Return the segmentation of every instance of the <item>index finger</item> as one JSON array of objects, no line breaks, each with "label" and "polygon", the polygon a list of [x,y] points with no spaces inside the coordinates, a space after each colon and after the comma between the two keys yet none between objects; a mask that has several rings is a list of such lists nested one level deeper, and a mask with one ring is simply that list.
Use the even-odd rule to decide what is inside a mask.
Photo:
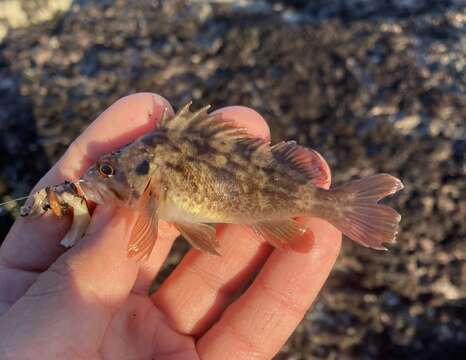
[{"label": "index finger", "polygon": [[[62,157],[37,184],[34,189],[38,189],[53,184],[76,179],[101,156],[124,145],[152,129],[156,121],[161,118],[165,108],[172,112],[171,107],[167,100],[157,94],[147,93],[140,93],[125,97],[117,101],[106,110],[72,143]],[[12,227],[3,244],[0,251],[0,262],[10,267],[33,271],[44,271],[64,250],[59,244],[59,240],[63,237],[69,225],[69,220],[65,218],[57,218],[47,214],[38,219],[32,220],[18,219]]]}]

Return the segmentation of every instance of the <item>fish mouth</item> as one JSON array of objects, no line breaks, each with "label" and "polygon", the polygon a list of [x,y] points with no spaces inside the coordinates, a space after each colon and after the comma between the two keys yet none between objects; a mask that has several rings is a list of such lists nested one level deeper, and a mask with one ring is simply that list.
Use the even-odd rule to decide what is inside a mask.
[{"label": "fish mouth", "polygon": [[80,190],[86,199],[91,201],[97,204],[104,204],[104,196],[94,184],[90,184],[90,183],[83,179],[80,179],[77,183]]},{"label": "fish mouth", "polygon": [[100,205],[107,204],[113,204],[121,206],[126,206],[126,199],[119,192],[114,189],[103,184],[92,182],[94,181],[86,181],[86,179],[81,179],[78,181],[80,190],[86,199]]}]

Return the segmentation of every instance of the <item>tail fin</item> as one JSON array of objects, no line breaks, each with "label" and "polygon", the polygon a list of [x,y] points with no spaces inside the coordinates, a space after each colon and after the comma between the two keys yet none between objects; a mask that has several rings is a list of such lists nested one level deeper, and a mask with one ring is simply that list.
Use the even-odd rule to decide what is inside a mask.
[{"label": "tail fin", "polygon": [[380,250],[387,250],[382,243],[395,241],[401,216],[393,208],[380,204],[376,204],[379,200],[398,191],[403,188],[403,184],[399,179],[387,174],[378,174],[357,180],[331,190],[337,201],[338,211],[333,211],[328,220],[338,228],[345,235],[364,246]]}]

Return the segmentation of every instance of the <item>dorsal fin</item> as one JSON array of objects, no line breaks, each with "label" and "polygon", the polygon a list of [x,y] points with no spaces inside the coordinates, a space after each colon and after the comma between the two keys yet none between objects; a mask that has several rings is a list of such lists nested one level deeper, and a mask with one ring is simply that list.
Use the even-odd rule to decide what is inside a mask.
[{"label": "dorsal fin", "polygon": [[158,124],[157,124],[159,128],[166,129],[173,129],[178,128],[185,123],[187,123],[189,119],[188,118],[189,114],[192,114],[189,109],[193,101],[190,101],[182,107],[176,114],[171,117],[167,116],[167,112],[164,111],[162,118]]},{"label": "dorsal fin", "polygon": [[282,142],[275,145],[269,148],[269,143],[260,138],[254,138],[249,135],[245,128],[235,126],[233,121],[222,119],[221,114],[217,113],[209,114],[208,110],[211,106],[206,106],[194,112],[190,111],[191,102],[183,106],[172,118],[163,117],[159,124],[159,128],[168,132],[182,134],[180,133],[198,134],[200,138],[209,141],[213,140],[226,141],[231,141],[235,143],[236,151],[241,153],[246,158],[252,159],[256,155],[268,161],[273,167],[274,164],[285,166],[294,170],[304,176],[316,186],[320,187],[324,185],[328,182],[328,176],[322,160],[314,151],[298,145],[294,141]]},{"label": "dorsal fin", "polygon": [[260,138],[244,137],[236,140],[236,149],[241,152],[246,158],[250,158],[254,155],[252,154],[270,150],[269,149],[269,143],[264,140]]},{"label": "dorsal fin", "polygon": [[194,112],[190,112],[191,101],[184,106],[171,118],[164,116],[163,118],[159,123],[158,128],[167,130],[167,131],[180,133],[184,132],[199,133],[202,138],[210,139],[216,137],[231,140],[249,138],[245,128],[238,127],[231,121],[221,119],[221,114],[218,113],[212,114],[207,113],[211,105],[208,105]]},{"label": "dorsal fin", "polygon": [[319,155],[313,150],[297,145],[295,141],[289,141],[287,142],[280,142],[271,147],[271,151],[274,159],[273,160],[281,163],[285,163],[292,166],[295,170],[304,175],[316,186],[320,187],[324,185],[328,182],[328,176],[323,162]]}]

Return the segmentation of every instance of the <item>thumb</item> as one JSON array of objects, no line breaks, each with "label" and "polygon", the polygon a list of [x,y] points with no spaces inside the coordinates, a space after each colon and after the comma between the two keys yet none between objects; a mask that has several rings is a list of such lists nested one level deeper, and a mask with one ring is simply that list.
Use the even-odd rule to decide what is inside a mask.
[{"label": "thumb", "polygon": [[74,293],[83,299],[95,298],[98,302],[111,310],[120,305],[127,297],[136,278],[139,265],[135,261],[128,259],[126,249],[137,214],[129,209],[106,206],[98,206],[93,215],[91,223],[84,237],[79,241],[77,245],[61,256],[43,275],[43,279],[39,278],[36,286],[46,285],[48,273],[59,274]]},{"label": "thumb", "polygon": [[34,356],[40,358],[49,358],[67,345],[78,348],[80,353],[86,349],[95,350],[104,335],[113,313],[126,299],[138,274],[138,264],[126,257],[126,247],[136,216],[132,211],[122,208],[97,207],[93,215],[91,223],[85,236],[76,246],[61,256],[48,270],[41,274],[24,296],[3,316],[0,325],[0,349],[5,344],[20,344],[20,353],[34,348]]}]

